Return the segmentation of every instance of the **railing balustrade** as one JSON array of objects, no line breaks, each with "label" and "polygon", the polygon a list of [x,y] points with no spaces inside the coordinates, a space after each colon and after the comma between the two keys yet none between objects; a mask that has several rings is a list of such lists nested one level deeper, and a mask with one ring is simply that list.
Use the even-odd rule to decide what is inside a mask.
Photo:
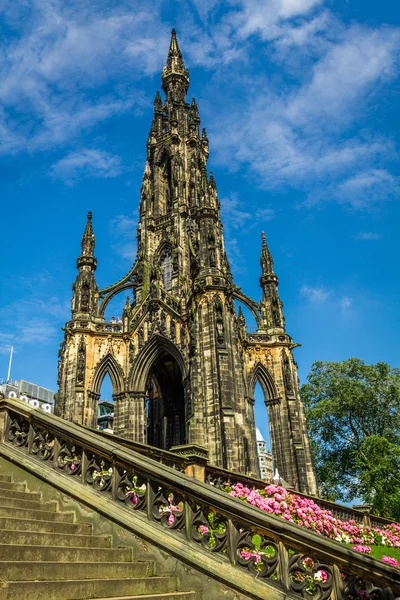
[{"label": "railing balustrade", "polygon": [[352,600],[364,598],[391,600],[400,596],[400,571],[350,550],[339,544],[238,501],[214,487],[189,478],[176,470],[102,438],[95,433],[53,416],[35,410],[17,401],[3,400],[0,404],[0,416],[4,423],[4,430],[0,431],[2,442],[79,482],[137,515],[169,530],[172,536],[180,536],[183,543],[197,545],[209,553],[217,554],[239,569],[252,573],[259,579],[294,597],[322,600]]}]

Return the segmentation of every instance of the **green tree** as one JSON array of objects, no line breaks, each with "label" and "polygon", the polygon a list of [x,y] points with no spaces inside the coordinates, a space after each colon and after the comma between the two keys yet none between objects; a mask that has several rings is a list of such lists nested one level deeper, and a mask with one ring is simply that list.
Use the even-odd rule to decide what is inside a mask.
[{"label": "green tree", "polygon": [[322,494],[327,498],[349,501],[357,497],[372,505],[373,512],[378,515],[400,520],[400,369],[392,368],[386,363],[368,365],[362,360],[352,358],[342,362],[314,362],[306,384],[301,387],[301,397],[305,405],[308,427],[318,480]]}]

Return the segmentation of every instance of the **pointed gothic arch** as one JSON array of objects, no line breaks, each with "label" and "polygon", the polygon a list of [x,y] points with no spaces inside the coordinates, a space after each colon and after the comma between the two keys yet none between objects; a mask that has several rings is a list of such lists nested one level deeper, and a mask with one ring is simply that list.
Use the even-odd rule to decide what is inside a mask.
[{"label": "pointed gothic arch", "polygon": [[177,363],[182,374],[182,380],[184,381],[187,375],[187,371],[183,357],[179,349],[168,339],[160,335],[154,335],[144,346],[135,360],[129,375],[129,389],[146,393],[146,383],[153,368],[158,359],[164,354],[169,354]]},{"label": "pointed gothic arch", "polygon": [[265,365],[258,361],[250,373],[247,380],[247,388],[249,395],[252,395],[257,381],[259,382],[261,386],[264,393],[265,400],[278,400],[278,395],[275,383],[273,378],[267,367]]},{"label": "pointed gothic arch", "polygon": [[112,385],[113,391],[113,396],[123,393],[125,389],[124,373],[122,368],[112,354],[108,353],[105,357],[102,358],[95,368],[94,371],[89,392],[93,395],[99,396],[102,383],[105,376],[108,372]]}]

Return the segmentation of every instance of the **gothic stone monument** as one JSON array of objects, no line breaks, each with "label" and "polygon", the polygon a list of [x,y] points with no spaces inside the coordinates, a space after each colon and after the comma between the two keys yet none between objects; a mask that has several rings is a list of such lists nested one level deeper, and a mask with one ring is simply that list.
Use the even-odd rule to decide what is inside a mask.
[{"label": "gothic stone monument", "polygon": [[[271,254],[262,233],[261,276],[262,299],[260,303],[253,301],[234,284],[225,249],[216,184],[212,173],[207,174],[208,140],[205,128],[201,132],[197,102],[186,103],[190,75],[184,64],[176,36],[173,30],[167,61],[162,73],[165,102],[157,91],[154,103],[154,115],[147,144],[147,158],[140,195],[137,258],[127,275],[109,287],[99,290],[95,278],[97,262],[94,253],[95,241],[90,212],[82,240],[82,251],[77,261],[78,274],[73,286],[72,317],[65,327],[65,336],[59,351],[59,389],[56,402],[56,415],[95,428],[97,421],[97,405],[104,376],[109,373],[113,388],[115,434],[165,449],[184,444],[197,444],[208,449],[211,464],[255,476],[259,475],[254,412],[254,388],[257,381],[261,384],[268,413],[274,462],[282,477],[302,492],[317,493],[303,409],[299,396],[297,372],[291,350],[296,346],[287,333]],[[121,322],[105,322],[104,313],[108,302],[120,292],[129,292]],[[255,334],[247,333],[244,314],[235,310],[235,299],[247,306],[255,317],[258,328]]]}]

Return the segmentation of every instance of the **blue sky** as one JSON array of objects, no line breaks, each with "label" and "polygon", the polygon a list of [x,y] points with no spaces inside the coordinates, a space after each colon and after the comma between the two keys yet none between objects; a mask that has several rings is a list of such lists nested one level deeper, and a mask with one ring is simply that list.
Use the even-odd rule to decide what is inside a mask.
[{"label": "blue sky", "polygon": [[[399,309],[399,107],[400,7],[397,2],[364,0],[251,0],[172,2],[162,1],[0,0],[0,193],[2,212],[0,311],[0,376],[6,377],[10,344],[16,347],[12,375],[56,389],[57,348],[62,338],[61,327],[69,317],[71,289],[87,211],[92,209],[97,244],[98,282],[101,287],[122,277],[134,260],[138,200],[155,90],[160,89],[160,73],[167,54],[171,27],[175,27],[192,78],[188,97],[195,96],[210,140],[209,168],[214,171],[220,197],[228,251],[236,281],[247,294],[259,299],[260,230],[264,229],[274,257],[289,334],[303,346],[295,351],[302,382],[314,360],[341,360],[354,356],[373,362],[383,360],[398,366],[400,330]],[[117,298],[109,314],[119,314],[125,298]]]}]

